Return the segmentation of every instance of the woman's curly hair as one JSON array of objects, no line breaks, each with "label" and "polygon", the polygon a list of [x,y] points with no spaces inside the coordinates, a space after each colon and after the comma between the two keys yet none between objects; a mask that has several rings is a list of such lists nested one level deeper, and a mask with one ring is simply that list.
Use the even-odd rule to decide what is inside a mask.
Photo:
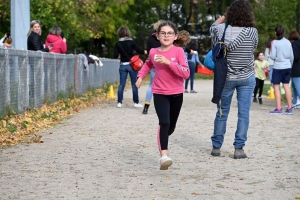
[{"label": "woman's curly hair", "polygon": [[235,0],[227,9],[225,15],[226,23],[232,26],[245,27],[254,27],[255,25],[255,19],[253,11],[251,5],[248,0]]}]

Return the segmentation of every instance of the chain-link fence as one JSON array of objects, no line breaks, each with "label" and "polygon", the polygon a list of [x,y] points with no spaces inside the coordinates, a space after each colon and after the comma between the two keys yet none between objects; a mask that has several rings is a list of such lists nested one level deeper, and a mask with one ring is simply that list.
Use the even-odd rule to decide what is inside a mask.
[{"label": "chain-link fence", "polygon": [[49,101],[54,101],[58,99],[58,97],[66,97],[72,94],[76,94],[80,95],[88,91],[89,88],[98,88],[102,86],[106,83],[110,84],[119,81],[119,60],[101,58],[102,66],[92,64],[88,64],[83,56],[68,54],[69,55],[48,53],[32,51],[20,50],[0,48],[0,116],[4,115],[6,109],[11,109],[18,113],[23,112],[28,108],[39,107]]}]

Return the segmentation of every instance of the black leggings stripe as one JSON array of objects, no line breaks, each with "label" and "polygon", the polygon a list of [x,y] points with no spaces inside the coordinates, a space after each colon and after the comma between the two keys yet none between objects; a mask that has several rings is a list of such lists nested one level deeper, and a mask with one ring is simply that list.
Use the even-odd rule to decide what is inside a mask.
[{"label": "black leggings stripe", "polygon": [[168,137],[174,132],[179,114],[180,112],[183,100],[183,94],[181,93],[182,94],[170,95],[153,94],[154,100],[154,104],[157,115],[159,119],[159,126],[160,126],[158,134],[158,141],[159,149],[162,150],[167,150],[168,148]]}]

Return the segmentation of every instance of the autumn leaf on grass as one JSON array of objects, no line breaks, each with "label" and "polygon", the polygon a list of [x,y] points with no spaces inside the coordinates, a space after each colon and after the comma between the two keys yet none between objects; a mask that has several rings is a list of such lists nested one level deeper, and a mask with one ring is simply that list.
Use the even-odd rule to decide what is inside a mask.
[{"label": "autumn leaf on grass", "polygon": [[1,126],[4,128],[5,128],[7,124],[6,120],[2,120],[1,122]]}]

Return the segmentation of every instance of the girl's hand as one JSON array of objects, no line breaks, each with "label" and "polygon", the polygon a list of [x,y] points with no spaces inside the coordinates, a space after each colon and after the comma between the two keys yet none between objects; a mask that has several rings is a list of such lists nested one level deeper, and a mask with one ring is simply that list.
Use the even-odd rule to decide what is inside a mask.
[{"label": "girl's hand", "polygon": [[136,82],[135,84],[137,88],[141,88],[140,87],[142,83],[142,79],[139,77]]},{"label": "girl's hand", "polygon": [[155,57],[155,61],[163,64],[170,65],[170,60],[169,60],[162,55],[157,54]]},{"label": "girl's hand", "polygon": [[270,67],[269,66],[265,66],[265,70],[270,71]]}]

